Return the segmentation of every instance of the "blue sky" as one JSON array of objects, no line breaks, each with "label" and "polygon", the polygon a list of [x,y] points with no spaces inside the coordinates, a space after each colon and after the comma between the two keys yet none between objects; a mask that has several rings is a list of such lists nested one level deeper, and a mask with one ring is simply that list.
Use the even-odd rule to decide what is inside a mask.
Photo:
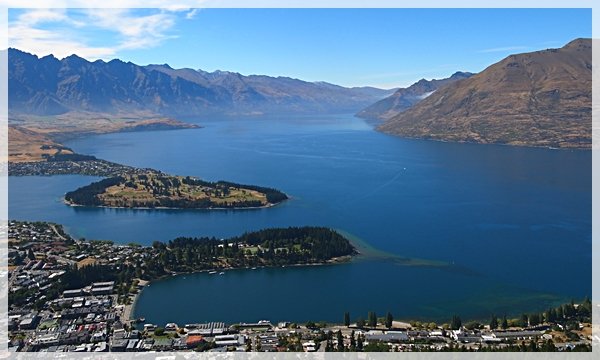
[{"label": "blue sky", "polygon": [[576,37],[591,37],[591,10],[587,9],[200,9],[142,9],[84,9],[78,10],[10,9],[9,14],[9,45],[41,56],[51,53],[60,58],[74,53],[91,60],[117,58],[143,65],[153,63],[213,71],[218,69],[239,72],[245,75],[256,74],[293,77],[309,81],[325,81],[346,86],[375,86],[388,88],[408,85],[422,78],[444,78],[457,71],[477,72],[511,54],[561,46]]}]

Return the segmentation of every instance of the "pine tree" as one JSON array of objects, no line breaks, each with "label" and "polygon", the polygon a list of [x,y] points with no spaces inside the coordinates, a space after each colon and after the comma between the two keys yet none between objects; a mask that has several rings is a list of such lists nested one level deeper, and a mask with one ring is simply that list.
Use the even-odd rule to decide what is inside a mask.
[{"label": "pine tree", "polygon": [[364,329],[365,324],[365,320],[362,318],[358,318],[357,321],[357,327],[362,329],[363,327]]},{"label": "pine tree", "polygon": [[490,322],[490,329],[496,329],[498,326],[498,317],[497,319],[496,315],[492,314],[492,316]]},{"label": "pine tree", "polygon": [[360,351],[364,350],[363,349],[363,336],[365,335],[359,334],[357,341],[357,349]]},{"label": "pine tree", "polygon": [[373,327],[373,328],[377,326],[377,317],[375,312],[369,312],[368,315],[368,323],[369,327]]},{"label": "pine tree", "polygon": [[520,318],[519,323],[521,327],[527,327],[528,325],[528,315],[523,313]]},{"label": "pine tree", "polygon": [[392,327],[393,323],[393,317],[391,313],[389,311],[386,316],[385,325],[388,329]]},{"label": "pine tree", "polygon": [[344,344],[343,337],[341,331],[342,330],[338,330],[337,334],[337,351],[340,352],[344,352]]},{"label": "pine tree", "polygon": [[349,312],[345,312],[344,317],[344,324],[347,328],[350,324],[350,314]]},{"label": "pine tree", "polygon": [[459,316],[455,315],[454,315],[451,322],[451,329],[453,330],[457,330],[461,328],[462,324],[462,322]]}]

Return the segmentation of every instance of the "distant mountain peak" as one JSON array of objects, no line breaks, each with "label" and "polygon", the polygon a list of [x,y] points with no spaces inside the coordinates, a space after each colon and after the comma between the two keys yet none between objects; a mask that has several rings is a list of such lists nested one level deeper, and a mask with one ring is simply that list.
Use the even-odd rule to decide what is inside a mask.
[{"label": "distant mountain peak", "polygon": [[373,104],[359,112],[357,116],[370,119],[376,119],[383,120],[388,119],[408,109],[429,96],[440,87],[459,80],[467,78],[473,75],[472,73],[458,71],[448,78],[442,79],[436,79],[428,80],[423,78],[406,88],[401,88],[395,91],[392,95]]},{"label": "distant mountain peak", "polygon": [[442,140],[552,147],[566,147],[587,148],[591,147],[592,66],[591,39],[575,39],[559,49],[551,49],[511,55],[474,76],[445,86],[411,108],[388,119],[379,129],[385,132],[401,136]]}]

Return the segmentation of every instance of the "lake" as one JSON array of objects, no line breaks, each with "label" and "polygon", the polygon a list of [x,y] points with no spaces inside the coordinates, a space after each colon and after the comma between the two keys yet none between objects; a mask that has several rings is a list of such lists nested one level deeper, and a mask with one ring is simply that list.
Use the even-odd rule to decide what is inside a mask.
[{"label": "lake", "polygon": [[273,208],[249,210],[146,210],[75,208],[62,204],[63,194],[98,178],[85,176],[9,177],[9,214],[11,219],[52,221],[64,224],[71,235],[91,239],[111,239],[118,243],[164,241],[180,236],[209,236],[226,237],[265,227],[320,225],[339,229],[387,254],[447,263],[446,268],[403,266],[390,259],[369,258],[342,265],[230,271],[221,276],[202,274],[180,276],[151,283],[141,294],[134,313],[153,323],[215,321],[234,322],[264,319],[298,321],[321,320],[342,322],[344,311],[350,311],[353,319],[373,310],[382,315],[391,310],[396,318],[416,318],[448,321],[455,312],[465,318],[488,318],[492,312],[499,314],[543,309],[559,302],[591,295],[592,173],[591,152],[439,142],[403,139],[379,133],[362,120],[348,115],[281,118],[197,119],[202,129],[125,133],[80,138],[66,143],[77,152],[128,165],[154,168],[173,174],[197,176],[209,180],[223,180],[279,188],[292,199]]}]

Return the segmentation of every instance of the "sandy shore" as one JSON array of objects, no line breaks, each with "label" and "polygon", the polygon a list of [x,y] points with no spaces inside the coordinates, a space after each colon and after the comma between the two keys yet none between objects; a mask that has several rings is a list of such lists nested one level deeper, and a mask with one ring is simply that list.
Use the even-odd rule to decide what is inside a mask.
[{"label": "sandy shore", "polygon": [[143,287],[147,286],[150,282],[145,280],[137,279],[138,281],[138,287],[141,287],[138,291],[133,297],[133,298],[130,305],[124,305],[121,319],[122,323],[129,322],[136,320],[132,318],[137,301],[143,289]]}]

